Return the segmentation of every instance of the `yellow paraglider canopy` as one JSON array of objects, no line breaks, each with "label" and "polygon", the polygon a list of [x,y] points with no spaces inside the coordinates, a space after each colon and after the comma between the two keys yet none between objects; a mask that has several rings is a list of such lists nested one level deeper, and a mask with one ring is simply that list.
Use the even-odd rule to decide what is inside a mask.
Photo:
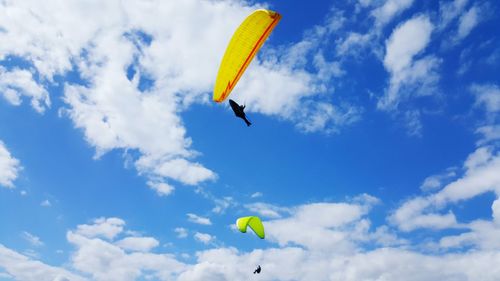
[{"label": "yellow paraglider canopy", "polygon": [[255,216],[249,216],[245,217],[242,217],[237,219],[236,224],[240,232],[245,233],[246,233],[247,229],[247,227],[250,227],[256,234],[256,235],[262,239],[266,238],[265,237],[264,227],[259,217]]},{"label": "yellow paraglider canopy", "polygon": [[214,88],[213,99],[216,102],[223,102],[228,96],[262,45],[281,18],[281,15],[273,11],[263,9],[259,9],[250,14],[241,24],[235,32],[226,50],[219,69]]}]

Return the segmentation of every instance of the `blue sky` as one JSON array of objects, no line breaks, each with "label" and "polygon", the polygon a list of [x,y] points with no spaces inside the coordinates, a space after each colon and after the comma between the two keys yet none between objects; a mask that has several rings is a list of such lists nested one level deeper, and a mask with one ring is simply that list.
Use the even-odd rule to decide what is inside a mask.
[{"label": "blue sky", "polygon": [[[0,280],[495,280],[500,274],[500,153],[500,62],[498,3],[491,1],[453,0],[431,1],[396,0],[320,1],[297,3],[278,1],[107,1],[22,1],[0,2],[0,172]],[[230,96],[247,107],[247,114],[254,124],[248,129],[226,104],[211,103],[211,93],[222,54],[235,28],[252,10],[264,7],[280,12],[283,18]],[[245,215],[260,215],[266,228],[266,240],[235,231],[234,220]],[[260,275],[251,274],[258,263],[264,269]]]}]

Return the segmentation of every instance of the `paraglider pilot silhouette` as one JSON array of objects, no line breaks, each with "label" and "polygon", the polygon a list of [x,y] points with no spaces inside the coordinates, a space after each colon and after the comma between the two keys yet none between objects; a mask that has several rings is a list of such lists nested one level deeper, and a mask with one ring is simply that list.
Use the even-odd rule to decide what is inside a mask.
[{"label": "paraglider pilot silhouette", "polygon": [[255,273],[260,274],[261,270],[261,268],[259,264],[257,268],[257,269],[252,273],[257,274]]},{"label": "paraglider pilot silhouette", "polygon": [[229,99],[229,103],[236,116],[243,119],[248,127],[249,125],[250,127],[251,123],[246,117],[246,115],[244,112],[245,105],[241,106],[231,99]]}]

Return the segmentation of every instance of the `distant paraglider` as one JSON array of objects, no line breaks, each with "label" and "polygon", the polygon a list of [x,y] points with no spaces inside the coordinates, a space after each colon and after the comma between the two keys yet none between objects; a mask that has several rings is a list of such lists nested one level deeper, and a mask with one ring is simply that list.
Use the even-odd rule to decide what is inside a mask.
[{"label": "distant paraglider", "polygon": [[242,106],[239,105],[231,99],[229,99],[229,103],[233,111],[237,117],[242,118],[245,122],[247,126],[250,126],[251,124],[252,123],[248,120],[244,111],[245,106],[244,105]]},{"label": "distant paraglider", "polygon": [[[266,238],[265,237],[264,227],[259,217],[255,216],[248,216],[246,217],[242,217],[237,219],[236,224],[239,231],[243,233],[246,233],[248,227],[249,227],[254,231],[256,235],[262,239]],[[259,265],[255,270],[253,273],[256,274],[260,274],[261,270],[261,266]]]},{"label": "distant paraglider", "polygon": [[266,238],[265,237],[264,227],[259,217],[255,216],[249,216],[245,217],[242,217],[237,219],[236,224],[239,231],[243,233],[246,233],[247,229],[247,227],[249,227],[253,230],[256,235],[262,239]]}]

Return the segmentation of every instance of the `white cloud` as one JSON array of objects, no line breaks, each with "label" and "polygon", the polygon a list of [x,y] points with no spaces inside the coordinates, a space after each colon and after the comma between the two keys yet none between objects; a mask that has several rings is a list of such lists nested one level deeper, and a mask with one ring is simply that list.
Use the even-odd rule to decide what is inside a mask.
[{"label": "white cloud", "polygon": [[386,43],[386,55],[384,59],[384,64],[386,68],[393,72],[399,72],[411,65],[414,57],[426,48],[430,41],[430,37],[433,27],[428,17],[420,16],[411,19],[396,28]]},{"label": "white cloud", "polygon": [[125,250],[144,252],[148,252],[152,249],[158,246],[159,244],[158,240],[152,237],[127,237],[123,239],[116,242],[114,244]]},{"label": "white cloud", "polygon": [[339,133],[340,123],[343,126],[355,123],[361,119],[362,109],[351,105],[344,105],[334,106],[331,104],[322,102],[318,102],[308,108],[310,109],[302,111],[302,121],[298,122],[297,127],[306,132],[322,131],[328,133]]},{"label": "white cloud", "polygon": [[359,50],[371,43],[375,40],[374,33],[363,34],[355,32],[350,32],[344,40],[338,40],[339,44],[337,44],[336,49],[338,55],[343,56],[349,54],[355,54],[359,53]]},{"label": "white cloud", "polygon": [[[19,69],[8,70],[1,66],[0,67],[0,93],[7,101],[13,105],[20,105],[22,101],[20,97],[26,96],[31,98],[31,104],[35,110],[41,113],[47,108],[50,107],[50,99],[47,90],[40,85],[35,81],[31,72],[27,70]],[[0,59],[1,57],[1,50],[0,52]]]},{"label": "white cloud", "polygon": [[481,222],[476,222],[469,225],[458,222],[453,212],[448,211],[443,214],[441,210],[450,204],[471,199],[487,192],[493,192],[499,196],[500,190],[500,155],[494,152],[492,148],[488,147],[480,147],[468,156],[463,166],[465,172],[463,176],[448,184],[440,190],[425,197],[418,197],[408,200],[397,209],[390,217],[390,221],[395,224],[403,231],[411,231],[420,228],[445,229],[450,228],[468,228],[473,230],[470,234],[463,236],[459,239],[457,237],[446,239],[441,243],[448,246],[456,244],[460,241],[471,241],[470,235],[476,236],[475,228],[483,229]]},{"label": "white cloud", "polygon": [[498,125],[498,119],[500,111],[500,89],[498,85],[494,84],[474,84],[469,87],[470,92],[475,96],[475,107],[483,109],[486,117],[485,124],[477,129],[476,133],[482,136],[477,142],[477,146],[483,146],[483,149],[477,152],[483,154],[483,158],[492,156],[487,145],[496,145],[500,137],[500,125]]},{"label": "white cloud", "polygon": [[426,191],[436,189],[440,187],[441,187],[441,179],[440,175],[435,175],[426,178],[420,187],[421,190]]},{"label": "white cloud", "polygon": [[421,114],[419,110],[408,110],[402,115],[402,119],[404,122],[404,126],[406,126],[408,135],[411,136],[421,136],[422,127],[423,127],[421,120]]},{"label": "white cloud", "polygon": [[368,7],[372,5],[374,1],[372,0],[358,0],[357,3],[359,5],[362,7]]},{"label": "white cloud", "polygon": [[500,234],[500,229],[499,225],[493,223],[488,221],[484,221],[476,220],[469,224],[470,231],[466,232],[456,235],[446,236],[440,239],[439,245],[444,248],[453,248],[472,247],[480,249],[489,251],[494,250],[500,250],[500,242],[498,238]]},{"label": "white cloud", "polygon": [[289,119],[298,111],[298,107],[305,92],[306,93],[314,94],[314,89],[310,85],[312,77],[306,72],[302,70],[294,70],[279,64],[273,66],[269,63],[265,65],[259,64],[254,64],[249,67],[237,86],[234,91],[238,93],[234,98],[244,102],[247,106],[247,110],[261,113],[269,115],[275,114],[283,117]]},{"label": "white cloud", "polygon": [[381,6],[372,11],[372,16],[376,19],[375,21],[377,26],[383,26],[391,21],[394,17],[398,15],[407,9],[410,8],[414,1],[415,0],[386,0]]},{"label": "white cloud", "polygon": [[102,218],[94,219],[93,224],[87,225],[89,224],[78,225],[77,229],[75,232],[77,235],[89,238],[99,237],[103,237],[109,239],[113,239],[117,235],[123,231],[125,223],[122,219],[116,218]]},{"label": "white cloud", "polygon": [[500,59],[500,48],[495,48],[491,53],[485,60],[486,63],[490,65],[496,65],[496,64]]},{"label": "white cloud", "polygon": [[149,181],[148,180],[147,184],[150,188],[156,191],[158,195],[162,196],[166,196],[170,194],[174,191],[175,188],[172,186],[168,184],[163,182]]},{"label": "white cloud", "polygon": [[236,205],[238,205],[237,204],[233,198],[229,196],[226,196],[222,198],[218,198],[209,196],[209,198],[213,200],[215,204],[215,207],[211,211],[217,214],[223,214],[227,209]]},{"label": "white cloud", "polygon": [[427,177],[423,182],[420,187],[421,190],[426,191],[430,191],[438,189],[442,186],[443,182],[452,178],[456,176],[456,173],[454,168],[449,168],[443,173]]},{"label": "white cloud", "polygon": [[188,221],[189,221],[193,223],[204,225],[210,225],[212,224],[209,218],[203,217],[197,215],[192,213],[187,213]]},{"label": "white cloud", "polygon": [[475,95],[476,101],[476,106],[484,106],[484,107],[488,113],[496,113],[500,112],[500,89],[497,85],[493,84],[474,84],[470,87],[470,91]]},{"label": "white cloud", "polygon": [[209,234],[205,233],[196,232],[193,236],[195,239],[196,240],[204,244],[208,244],[214,241],[216,237]]},{"label": "white cloud", "polygon": [[[454,0],[456,1],[442,3],[440,6],[440,20],[437,26],[437,28],[441,33],[457,19],[456,28],[451,34],[450,36],[444,36],[442,46],[446,48],[457,44],[468,36],[477,25],[488,17],[488,3],[474,3],[471,7],[467,9],[468,0]],[[459,74],[465,72],[467,66],[462,66],[463,67],[459,72]]]},{"label": "white cloud", "polygon": [[82,281],[87,279],[70,272],[64,268],[54,267],[28,257],[10,249],[1,244],[0,245],[0,267],[4,269],[8,274],[12,276],[17,280],[33,281],[48,280],[61,280]]},{"label": "white cloud", "polygon": [[14,182],[17,178],[21,169],[20,162],[18,159],[14,158],[11,154],[7,149],[4,143],[0,139],[0,185],[9,188],[14,188]]},{"label": "white cloud", "polygon": [[464,163],[464,167],[468,169],[468,170],[472,170],[474,169],[482,166],[493,158],[491,147],[480,147],[477,149],[472,153],[468,156]]},{"label": "white cloud", "polygon": [[336,254],[351,252],[357,248],[356,243],[360,241],[366,241],[374,238],[368,233],[370,225],[368,220],[363,218],[367,213],[375,202],[372,196],[358,199],[358,203],[351,204],[343,203],[316,203],[299,206],[291,210],[291,216],[284,218],[264,222],[266,227],[266,234],[267,240],[275,241],[281,246],[300,245],[312,251],[320,251],[331,249],[335,249]]},{"label": "white cloud", "polygon": [[24,239],[29,242],[32,246],[37,247],[43,246],[44,244],[39,237],[30,233],[26,231],[23,231],[22,235],[23,239]]},{"label": "white cloud", "polygon": [[186,238],[188,235],[188,230],[184,228],[180,227],[178,227],[174,229],[175,233],[176,233],[178,238]]},{"label": "white cloud", "polygon": [[397,108],[399,103],[408,99],[415,95],[419,96],[432,95],[435,91],[436,84],[439,79],[437,72],[440,60],[434,56],[429,55],[419,59],[415,59],[416,56],[421,54],[429,44],[431,38],[431,34],[434,28],[430,20],[427,16],[417,16],[405,22],[396,28],[386,43],[386,54],[384,60],[384,65],[390,74],[390,83],[385,95],[378,101],[377,108],[384,110],[393,110]]},{"label": "white cloud", "polygon": [[250,195],[252,196],[249,197],[254,198],[258,198],[263,196],[263,193],[261,192],[256,192]]},{"label": "white cloud", "polygon": [[245,206],[248,210],[261,216],[267,218],[273,218],[273,219],[282,217],[282,213],[288,213],[290,209],[283,207],[281,207],[266,203],[260,202],[255,202],[257,203],[246,204]]},{"label": "white cloud", "polygon": [[52,206],[51,202],[47,199],[43,201],[40,203],[40,206],[45,207],[50,207]]},{"label": "white cloud", "polygon": [[200,187],[195,190],[196,193],[201,195],[202,196],[206,199],[213,202],[214,206],[211,211],[214,213],[219,214],[224,214],[226,210],[239,204],[234,200],[234,198],[230,196],[218,197],[213,195],[212,193],[201,187]]},{"label": "white cloud", "polygon": [[498,225],[500,225],[500,199],[497,198],[493,203],[491,207],[492,209],[492,213],[493,221]]},{"label": "white cloud", "polygon": [[[407,201],[403,204],[391,215],[389,219],[393,224],[397,225],[400,230],[405,231],[412,231],[419,228],[425,228],[438,230],[443,229],[455,228],[459,227],[458,223],[454,214],[451,212],[444,214],[434,213],[432,208],[432,202],[426,198],[418,197]],[[430,207],[431,211],[427,211]]]},{"label": "white cloud", "polygon": [[143,157],[137,161],[137,165],[140,171],[144,171],[148,172],[151,167],[153,173],[164,177],[174,179],[180,182],[190,185],[196,185],[200,182],[208,180],[213,180],[217,177],[212,171],[204,167],[198,163],[193,163],[181,158],[174,159],[166,161],[149,157]]},{"label": "white cloud", "polygon": [[467,12],[460,16],[459,23],[457,34],[457,40],[461,40],[468,36],[474,27],[479,23],[480,11],[479,7],[477,6],[472,6],[474,7],[470,8]]},{"label": "white cloud", "polygon": [[449,202],[456,202],[460,200],[464,200],[469,199],[486,192],[495,192],[500,195],[500,173],[498,173],[500,166],[500,155],[496,154],[492,151],[486,148],[481,147],[469,156],[464,165],[467,170],[463,177],[449,184],[438,193],[433,196],[433,200],[438,204]]},{"label": "white cloud", "polygon": [[440,4],[440,22],[438,28],[442,30],[443,29],[447,27],[450,23],[460,15],[461,15],[466,6],[468,2],[468,0],[453,0],[455,1],[442,2],[438,3]]},{"label": "white cloud", "polygon": [[497,199],[493,202],[491,207],[492,215],[492,220],[485,220],[477,219],[467,224],[468,231],[455,235],[446,236],[440,239],[439,243],[440,247],[448,249],[449,248],[468,248],[470,247],[488,251],[500,249],[500,241],[497,239],[500,234],[500,207],[497,191]]},{"label": "white cloud", "polygon": [[482,135],[482,138],[478,141],[478,145],[483,145],[491,142],[494,141],[500,140],[500,125],[490,125],[486,126],[483,126],[477,129],[476,132],[477,133]]}]

